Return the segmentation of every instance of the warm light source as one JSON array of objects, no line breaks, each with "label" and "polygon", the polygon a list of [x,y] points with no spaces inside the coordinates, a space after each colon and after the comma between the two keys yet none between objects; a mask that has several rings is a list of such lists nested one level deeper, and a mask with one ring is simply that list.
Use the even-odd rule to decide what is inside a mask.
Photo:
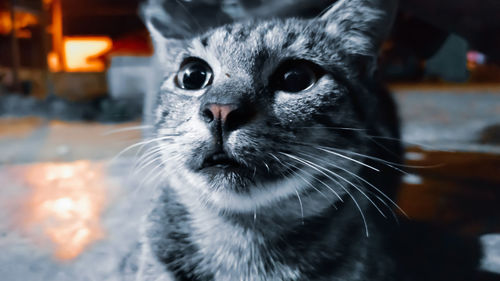
[{"label": "warm light source", "polygon": [[98,57],[110,50],[112,46],[112,40],[108,37],[64,37],[64,50],[65,70],[71,72],[100,72],[105,70],[105,63]]},{"label": "warm light source", "polygon": [[103,210],[106,197],[104,183],[104,178],[102,174],[103,165],[97,165],[87,161],[80,161],[71,163],[42,163],[32,165],[26,173],[26,181],[34,189],[28,205],[28,216],[27,221],[29,225],[41,227],[43,231],[56,245],[56,256],[61,259],[71,259],[79,255],[90,244],[104,236],[103,230],[100,224],[100,216]]},{"label": "warm light source", "polygon": [[[15,19],[14,26],[17,32],[17,36],[23,38],[27,38],[31,37],[31,33],[27,30],[22,30],[28,27],[38,24],[38,20],[36,16],[30,13],[22,11],[16,11],[15,15]],[[12,24],[10,12],[6,11],[0,11],[0,35],[8,35],[12,30],[13,25]]]},{"label": "warm light source", "polygon": [[47,57],[47,64],[51,72],[58,72],[62,70],[61,67],[60,61],[58,56],[57,53],[53,52],[50,52]]}]

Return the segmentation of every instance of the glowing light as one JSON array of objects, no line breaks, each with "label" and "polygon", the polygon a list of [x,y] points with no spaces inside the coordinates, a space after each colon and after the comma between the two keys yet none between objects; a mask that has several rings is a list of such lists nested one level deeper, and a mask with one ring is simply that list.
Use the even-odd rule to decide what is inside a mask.
[{"label": "glowing light", "polygon": [[107,37],[64,37],[64,44],[65,70],[71,72],[99,72],[105,70],[105,64],[99,56],[109,51],[112,46],[112,40]]},{"label": "glowing light", "polygon": [[470,70],[474,70],[479,67],[477,66],[483,65],[485,64],[487,59],[485,55],[477,51],[472,50],[467,52],[467,68]]},{"label": "glowing light", "polygon": [[54,72],[58,72],[62,70],[61,65],[59,60],[59,56],[54,52],[50,52],[48,55],[47,59],[47,63],[50,70],[50,71]]},{"label": "glowing light", "polygon": [[[36,16],[30,13],[22,11],[15,11],[14,26],[17,32],[19,37],[25,37],[32,34],[27,31],[23,29],[29,26],[35,25],[39,22]],[[10,34],[12,28],[12,24],[10,12],[6,11],[0,11],[0,34],[5,35]]]},{"label": "glowing light", "polygon": [[102,172],[102,165],[92,164],[86,160],[72,163],[42,163],[31,166],[26,173],[26,180],[33,190],[28,206],[28,214],[27,223],[31,226],[35,225],[41,227],[43,231],[56,245],[55,256],[61,259],[71,259],[77,256],[94,241],[103,238],[104,233],[99,220],[105,204],[106,197]]}]

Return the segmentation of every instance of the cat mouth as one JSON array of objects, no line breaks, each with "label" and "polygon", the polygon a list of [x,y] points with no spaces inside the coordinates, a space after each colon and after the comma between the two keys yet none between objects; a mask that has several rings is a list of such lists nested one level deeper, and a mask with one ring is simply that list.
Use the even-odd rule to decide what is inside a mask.
[{"label": "cat mouth", "polygon": [[216,171],[217,170],[229,170],[236,171],[241,169],[242,167],[240,163],[223,152],[217,152],[207,156],[204,160],[200,168],[200,170],[205,171],[212,170]]}]

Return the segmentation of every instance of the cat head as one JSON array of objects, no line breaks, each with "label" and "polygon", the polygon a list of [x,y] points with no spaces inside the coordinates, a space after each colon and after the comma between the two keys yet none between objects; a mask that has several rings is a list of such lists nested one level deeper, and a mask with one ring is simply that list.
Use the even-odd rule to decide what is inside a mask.
[{"label": "cat head", "polygon": [[156,55],[161,65],[164,76],[154,113],[155,121],[156,153],[161,154],[164,176],[183,197],[202,201],[213,207],[230,211],[245,212],[300,194],[319,193],[332,202],[357,191],[353,181],[357,181],[362,169],[368,168],[363,155],[369,155],[369,134],[382,135],[378,111],[379,101],[372,88],[372,77],[379,48],[391,25],[395,7],[394,0],[340,0],[319,17],[312,19],[279,19],[242,22],[224,25],[189,39],[180,38],[168,33],[168,28],[160,23],[168,16],[159,9],[145,9],[146,22],[154,41]]}]

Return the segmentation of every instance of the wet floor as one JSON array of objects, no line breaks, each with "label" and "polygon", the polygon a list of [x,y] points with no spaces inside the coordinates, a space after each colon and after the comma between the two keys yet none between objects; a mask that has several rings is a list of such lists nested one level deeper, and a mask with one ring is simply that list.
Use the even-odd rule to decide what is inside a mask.
[{"label": "wet floor", "polygon": [[0,255],[0,279],[9,281],[26,280],[125,280],[117,274],[125,256],[133,249],[138,237],[138,225],[145,206],[146,194],[136,191],[140,181],[132,175],[132,159],[136,151],[132,150],[116,157],[123,149],[141,140],[141,129],[128,129],[140,125],[136,122],[117,124],[109,124],[49,121],[38,118],[0,119],[0,210],[0,247],[3,251]]},{"label": "wet floor", "polygon": [[487,233],[500,233],[500,155],[479,152],[447,151],[430,151],[414,147],[408,148],[406,164],[412,166],[406,169],[409,174],[403,177],[404,181],[399,193],[398,203],[412,219],[421,221],[432,222],[437,224],[465,234],[476,235]]},{"label": "wet floor", "polygon": [[118,275],[124,265],[124,260],[136,246],[138,235],[138,225],[147,203],[146,194],[137,191],[138,181],[129,175],[131,170],[129,163],[117,161],[111,165],[109,161],[95,161],[81,160],[73,162],[46,162],[12,165],[0,167],[0,210],[0,247],[3,251],[0,255],[0,280],[18,281],[25,280],[36,281],[55,280],[59,281],[76,280],[100,280],[121,281],[132,280],[133,276]]},{"label": "wet floor", "polygon": [[33,117],[26,118],[12,118],[0,119],[0,164],[11,164],[53,161],[73,161],[85,159],[90,160],[97,160],[110,159],[117,155],[122,149],[141,140],[141,129],[126,129],[140,126],[140,122],[133,122],[117,124],[109,124],[78,122],[51,121]]}]

